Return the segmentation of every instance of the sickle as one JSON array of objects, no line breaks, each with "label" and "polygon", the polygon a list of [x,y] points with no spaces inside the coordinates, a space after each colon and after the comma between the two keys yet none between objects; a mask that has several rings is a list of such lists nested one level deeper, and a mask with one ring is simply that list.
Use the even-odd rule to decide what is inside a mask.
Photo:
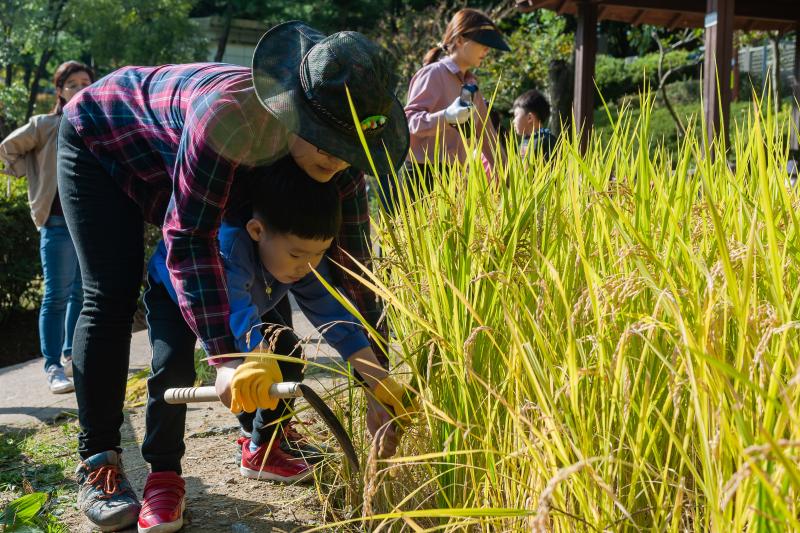
[{"label": "sickle", "polygon": [[[333,434],[343,451],[345,456],[354,472],[360,472],[358,457],[351,440],[341,423],[335,415],[315,391],[310,387],[301,383],[291,382],[282,382],[271,385],[269,392],[270,397],[285,399],[302,397],[319,414]],[[164,401],[169,404],[179,404],[220,401],[214,386],[204,386],[202,387],[172,388],[166,390],[164,394]]]}]

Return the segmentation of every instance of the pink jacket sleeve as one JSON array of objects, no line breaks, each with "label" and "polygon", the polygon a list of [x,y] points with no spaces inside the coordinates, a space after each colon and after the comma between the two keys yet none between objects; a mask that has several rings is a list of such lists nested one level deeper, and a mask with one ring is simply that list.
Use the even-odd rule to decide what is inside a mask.
[{"label": "pink jacket sleeve", "polygon": [[444,109],[447,104],[442,104],[440,96],[440,88],[444,83],[442,70],[436,69],[423,69],[415,74],[410,83],[405,112],[410,133],[418,137],[431,137],[437,134],[437,126],[440,130],[445,125],[444,116]]}]

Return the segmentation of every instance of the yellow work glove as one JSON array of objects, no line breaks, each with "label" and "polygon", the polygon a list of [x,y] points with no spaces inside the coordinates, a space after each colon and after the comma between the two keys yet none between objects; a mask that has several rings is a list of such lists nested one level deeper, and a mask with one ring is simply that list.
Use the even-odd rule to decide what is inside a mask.
[{"label": "yellow work glove", "polygon": [[269,390],[272,384],[282,382],[282,374],[276,360],[264,357],[248,356],[243,363],[236,368],[231,379],[231,412],[238,415],[241,411],[253,412],[258,408],[273,410],[277,408],[278,398],[274,398],[269,395]]},{"label": "yellow work glove", "polygon": [[404,384],[400,384],[391,377],[387,377],[377,383],[373,389],[373,393],[376,399],[391,410],[399,423],[404,426],[410,424],[414,413],[418,411],[418,403],[415,394],[410,387]]}]

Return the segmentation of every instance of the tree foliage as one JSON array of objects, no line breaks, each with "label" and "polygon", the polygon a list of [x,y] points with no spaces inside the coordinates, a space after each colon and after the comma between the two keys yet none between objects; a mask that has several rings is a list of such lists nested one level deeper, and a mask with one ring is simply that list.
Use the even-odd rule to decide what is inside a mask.
[{"label": "tree foliage", "polygon": [[549,11],[542,10],[522,16],[518,27],[507,36],[508,43],[513,52],[503,54],[494,51],[490,54],[481,69],[482,90],[487,98],[497,89],[497,94],[494,106],[500,110],[509,110],[515,98],[524,91],[531,89],[545,90],[548,84],[548,74],[551,67],[551,62],[559,60],[571,60],[574,38],[567,19]]},{"label": "tree foliage", "polygon": [[[195,0],[2,0],[0,15],[0,93],[3,97],[0,107],[0,135],[4,135],[32,114],[46,112],[47,105],[37,105],[42,89],[52,91],[49,80],[59,63],[72,59],[81,60],[91,65],[101,75],[121,66],[135,64],[145,65],[196,60],[205,58],[207,44],[189,17]],[[25,104],[19,102],[20,87],[26,90]]]},{"label": "tree foliage", "polygon": [[72,33],[84,43],[84,51],[103,73],[125,65],[149,65],[185,62],[204,58],[207,44],[197,31],[196,25],[188,18],[194,2],[190,0],[71,0]]},{"label": "tree foliage", "polygon": [[[597,56],[595,81],[600,93],[607,100],[615,100],[622,96],[636,91],[646,82],[652,87],[658,87],[658,71],[659,53],[652,53],[639,57],[628,59],[618,58],[603,54]],[[692,53],[685,50],[673,50],[666,53],[664,59],[664,67],[668,69],[678,69],[680,74],[682,68],[693,69]]]}]

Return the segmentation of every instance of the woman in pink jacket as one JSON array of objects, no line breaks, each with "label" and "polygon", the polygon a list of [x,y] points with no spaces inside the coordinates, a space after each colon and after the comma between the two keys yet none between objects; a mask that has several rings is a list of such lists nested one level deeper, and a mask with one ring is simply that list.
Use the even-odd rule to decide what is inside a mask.
[{"label": "woman in pink jacket", "polygon": [[[478,81],[473,72],[481,63],[491,49],[510,51],[497,27],[487,15],[474,9],[462,9],[455,14],[447,26],[442,40],[425,55],[423,67],[413,77],[410,83],[405,113],[408,120],[411,142],[408,162],[428,167],[438,161],[444,164],[465,159],[466,153],[458,128],[471,132],[470,118],[474,121],[474,131],[483,137],[482,155],[489,164],[493,164],[496,133],[488,117],[486,101],[478,87]],[[438,145],[439,154],[434,154]]]},{"label": "woman in pink jacket", "polygon": [[431,168],[436,164],[441,165],[456,161],[463,162],[467,154],[458,127],[467,134],[472,132],[471,118],[474,122],[474,132],[483,135],[482,159],[489,173],[494,162],[497,133],[488,118],[487,106],[472,70],[478,67],[491,49],[511,51],[494,22],[483,12],[472,9],[462,9],[455,14],[448,24],[442,40],[426,54],[423,61],[424,65],[411,79],[405,111],[410,133],[410,149],[403,176],[384,176],[381,180],[381,199],[385,209],[392,213],[397,184],[414,175],[414,164],[419,165],[422,178],[430,189],[432,182]]}]

